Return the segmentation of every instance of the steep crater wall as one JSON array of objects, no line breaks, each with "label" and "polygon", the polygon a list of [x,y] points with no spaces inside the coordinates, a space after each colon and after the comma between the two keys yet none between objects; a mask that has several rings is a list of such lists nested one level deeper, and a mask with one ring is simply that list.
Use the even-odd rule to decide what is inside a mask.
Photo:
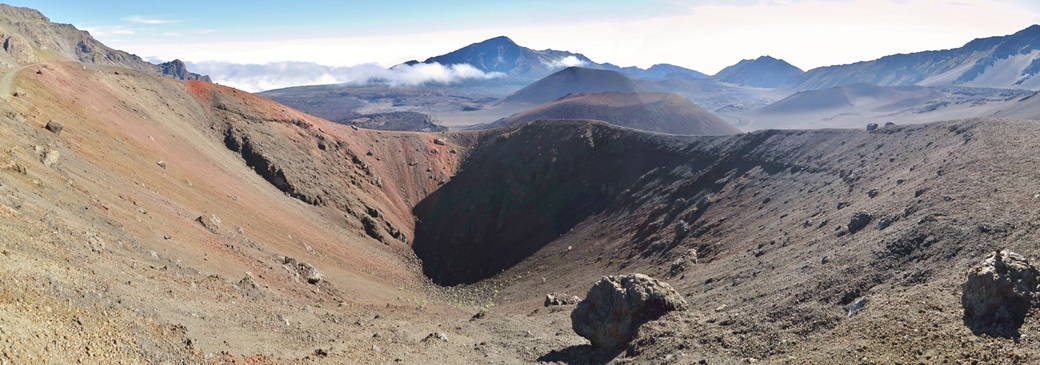
[{"label": "steep crater wall", "polygon": [[645,203],[647,197],[636,194],[659,173],[685,164],[698,177],[695,182],[712,180],[721,157],[704,152],[709,148],[695,148],[701,144],[730,143],[741,139],[711,138],[694,139],[635,132],[592,121],[553,121],[534,123],[485,135],[452,180],[419,203],[413,211],[417,219],[414,250],[422,260],[425,274],[438,284],[449,285],[472,283],[496,274],[518,263],[582,222],[595,215],[635,210]]}]

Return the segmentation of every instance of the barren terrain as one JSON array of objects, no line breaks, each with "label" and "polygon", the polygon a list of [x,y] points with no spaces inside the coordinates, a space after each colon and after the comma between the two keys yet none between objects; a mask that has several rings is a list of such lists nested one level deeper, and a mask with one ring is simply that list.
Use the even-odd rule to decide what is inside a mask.
[{"label": "barren terrain", "polygon": [[[996,249],[1009,249],[1038,261],[1040,133],[1033,121],[985,118],[909,125],[896,113],[879,129],[766,130],[732,136],[694,137],[647,133],[588,120],[545,120],[479,132],[386,132],[340,125],[242,91],[198,81],[177,81],[150,71],[74,61],[52,61],[7,68],[0,77],[0,309],[0,364],[51,363],[383,364],[388,363],[711,363],[1034,363],[1040,361],[1036,310],[1013,334],[997,338],[964,323],[960,289],[968,268]],[[571,330],[570,306],[543,307],[545,293],[583,295],[602,275],[646,273],[669,283],[684,296],[690,307],[645,325],[630,346],[616,353],[597,350]],[[1032,98],[1008,98],[1021,107],[1007,112],[1031,112]],[[853,216],[872,216],[866,227],[850,225]]]}]

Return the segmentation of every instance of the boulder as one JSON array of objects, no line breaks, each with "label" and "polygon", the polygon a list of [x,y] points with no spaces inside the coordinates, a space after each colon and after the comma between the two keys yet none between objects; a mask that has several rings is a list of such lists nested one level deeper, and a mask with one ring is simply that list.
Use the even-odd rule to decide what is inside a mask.
[{"label": "boulder", "polygon": [[964,322],[976,332],[1004,335],[1010,330],[1017,331],[1035,300],[1038,281],[1038,270],[1021,255],[1005,250],[992,252],[979,264],[973,267],[968,271],[966,280],[962,286],[962,304],[964,311]]},{"label": "boulder", "polygon": [[872,131],[876,130],[879,126],[878,124],[874,123],[869,123],[868,125],[867,123],[866,130],[868,131]]},{"label": "boulder", "polygon": [[614,350],[626,347],[642,324],[659,318],[668,312],[685,309],[687,305],[683,297],[668,284],[642,274],[624,275],[604,277],[590,289],[585,299],[579,302],[571,314],[572,328],[577,334],[590,340],[593,346],[603,349]]}]

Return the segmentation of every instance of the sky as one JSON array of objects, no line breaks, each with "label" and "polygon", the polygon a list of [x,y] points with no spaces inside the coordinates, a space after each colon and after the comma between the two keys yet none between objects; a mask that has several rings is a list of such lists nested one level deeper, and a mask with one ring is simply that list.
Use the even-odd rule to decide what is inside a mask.
[{"label": "sky", "polygon": [[55,22],[74,24],[107,45],[152,60],[182,59],[196,65],[311,63],[328,67],[388,67],[413,59],[422,60],[503,34],[523,46],[535,49],[554,49],[582,53],[596,62],[646,68],[657,63],[669,63],[712,74],[741,60],[767,55],[780,58],[803,69],[875,59],[890,54],[954,48],[976,38],[1010,34],[1040,22],[1040,1],[948,0],[752,0],[720,1],[649,0],[583,0],[561,1],[534,0],[434,1],[426,0],[358,1],[183,0],[171,7],[168,2],[119,0],[115,1],[35,0],[7,2],[11,5],[33,7]]}]

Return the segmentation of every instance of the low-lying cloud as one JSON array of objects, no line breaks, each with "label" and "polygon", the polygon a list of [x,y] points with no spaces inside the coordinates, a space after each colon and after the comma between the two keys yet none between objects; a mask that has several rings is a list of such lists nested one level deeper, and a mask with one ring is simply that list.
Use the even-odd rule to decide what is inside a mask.
[{"label": "low-lying cloud", "polygon": [[399,65],[390,69],[374,64],[365,64],[342,67],[326,66],[311,62],[279,62],[263,64],[241,64],[226,62],[205,61],[207,62],[185,62],[190,71],[210,76],[217,83],[252,92],[256,92],[294,86],[331,84],[362,83],[373,81],[386,82],[393,86],[402,85],[415,85],[431,82],[447,84],[469,79],[489,79],[505,76],[499,72],[485,73],[467,64],[442,65],[437,63],[429,64]]},{"label": "low-lying cloud", "polygon": [[586,65],[586,62],[577,58],[576,56],[568,56],[561,58],[547,62],[543,62],[552,69],[560,69],[570,67],[582,67]]}]

